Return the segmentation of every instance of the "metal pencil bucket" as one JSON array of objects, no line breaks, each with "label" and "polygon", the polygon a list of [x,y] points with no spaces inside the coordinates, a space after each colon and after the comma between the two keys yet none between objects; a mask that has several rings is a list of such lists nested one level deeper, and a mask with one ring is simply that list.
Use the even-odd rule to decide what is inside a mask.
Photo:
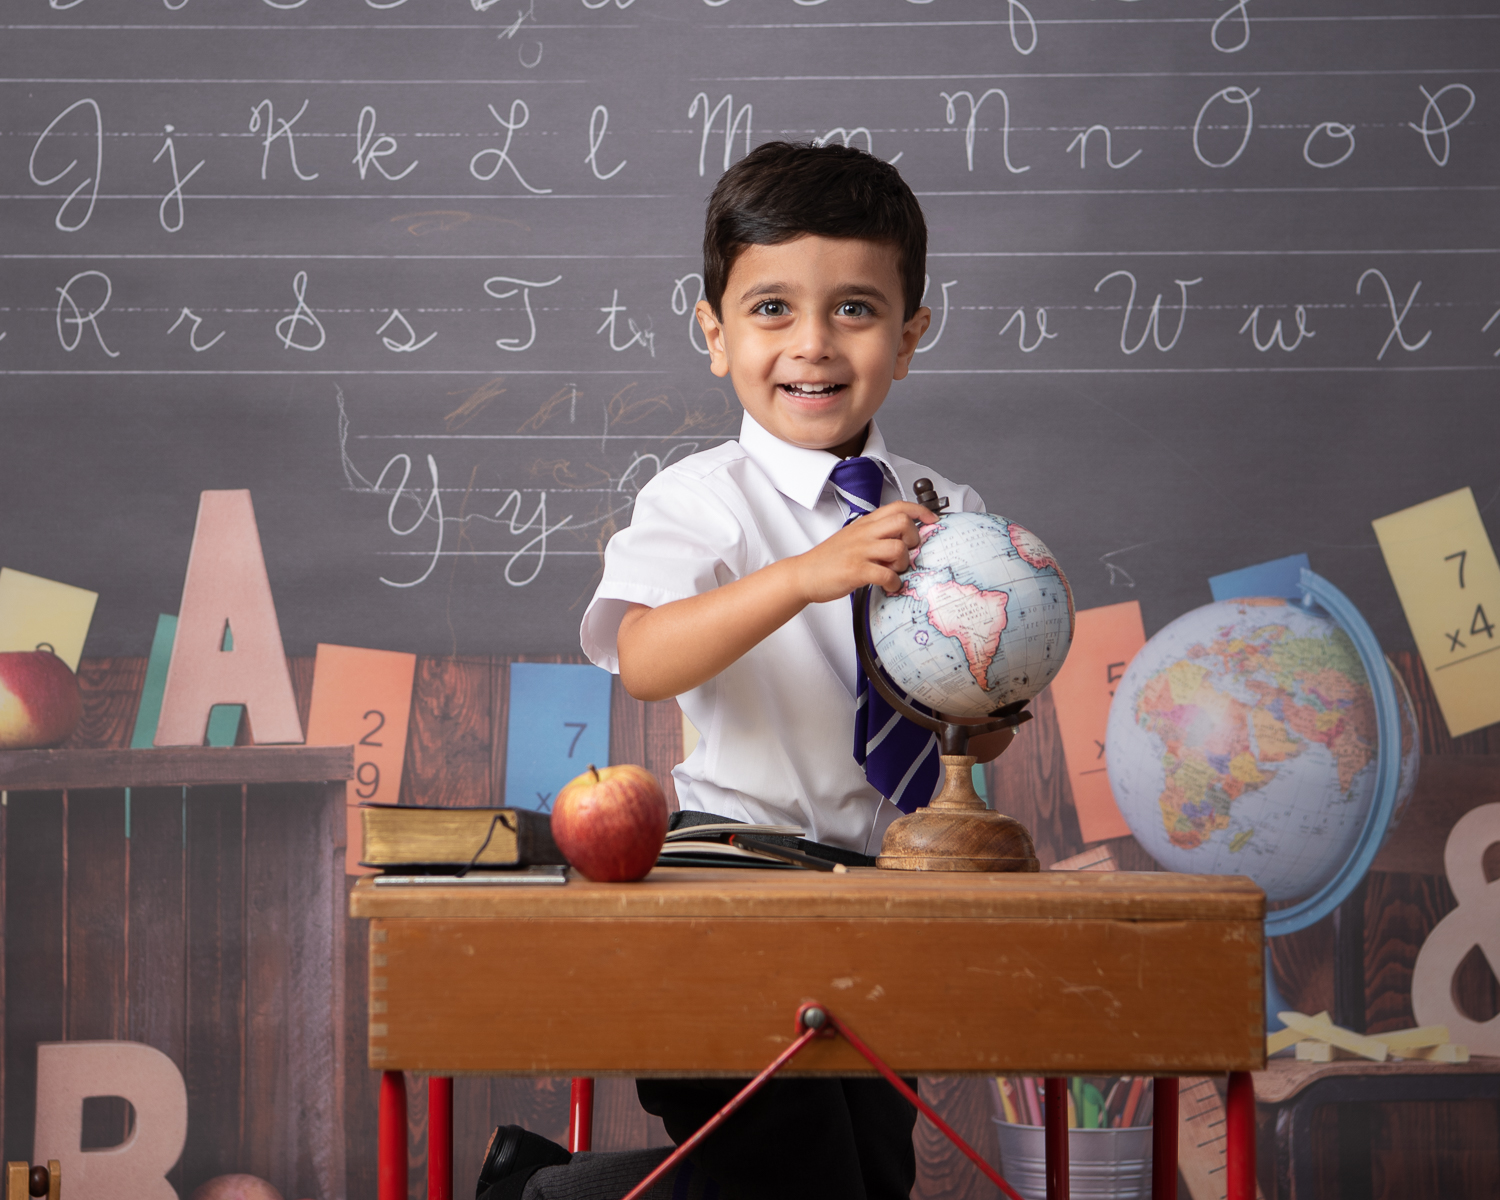
[{"label": "metal pencil bucket", "polygon": [[[1150,1126],[1113,1129],[1069,1129],[1069,1191],[1073,1200],[1149,1200],[1151,1188],[1152,1130]],[[1044,1133],[1042,1126],[1017,1125],[996,1117],[994,1121],[1001,1155],[1001,1173],[1025,1200],[1046,1200]]]}]

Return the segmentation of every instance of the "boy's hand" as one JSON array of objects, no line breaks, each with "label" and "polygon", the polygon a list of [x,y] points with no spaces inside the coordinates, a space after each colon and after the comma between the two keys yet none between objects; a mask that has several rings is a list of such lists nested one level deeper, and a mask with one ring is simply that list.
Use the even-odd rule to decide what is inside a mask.
[{"label": "boy's hand", "polygon": [[814,548],[792,560],[799,589],[808,603],[825,602],[845,597],[866,584],[882,587],[889,595],[901,591],[900,574],[911,566],[911,552],[919,546],[918,525],[932,524],[937,519],[928,509],[913,502],[893,502],[860,517]]}]

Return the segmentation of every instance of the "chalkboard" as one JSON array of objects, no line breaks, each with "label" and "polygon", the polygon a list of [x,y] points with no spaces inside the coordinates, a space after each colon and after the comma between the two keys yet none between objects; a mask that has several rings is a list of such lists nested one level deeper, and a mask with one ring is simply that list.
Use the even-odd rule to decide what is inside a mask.
[{"label": "chalkboard", "polygon": [[326,641],[429,653],[571,652],[609,533],[629,521],[633,492],[663,464],[736,434],[740,409],[708,370],[688,313],[699,294],[701,208],[717,174],[754,144],[776,137],[839,139],[896,162],[929,214],[931,332],[879,418],[893,447],[979,489],[991,508],[1036,530],[1068,570],[1081,607],[1139,598],[1149,632],[1209,598],[1208,575],[1301,551],[1365,611],[1388,650],[1411,644],[1368,522],[1429,497],[1471,485],[1494,530],[1500,486],[1500,123],[1500,19],[1484,1],[1170,0],[36,0],[6,5],[0,86],[0,249],[0,563],[101,593],[87,654],[145,654],[159,613],[176,611],[200,490],[251,488],[288,652]]}]

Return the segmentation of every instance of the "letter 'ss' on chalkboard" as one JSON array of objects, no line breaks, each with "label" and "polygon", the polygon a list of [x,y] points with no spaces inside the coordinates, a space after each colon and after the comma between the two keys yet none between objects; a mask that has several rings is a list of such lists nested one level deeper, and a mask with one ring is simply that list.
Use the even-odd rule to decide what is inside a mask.
[{"label": "letter 'ss' on chalkboard", "polygon": [[589,664],[516,662],[509,665],[510,676],[504,805],[549,812],[559,790],[591,765],[608,766],[612,675]]},{"label": "letter 'ss' on chalkboard", "polygon": [[1500,566],[1471,489],[1465,488],[1373,521],[1376,535],[1451,736],[1457,737],[1500,720]]},{"label": "letter 'ss' on chalkboard", "polygon": [[1129,662],[1146,642],[1140,606],[1135,600],[1077,612],[1073,642],[1063,666],[1051,685],[1068,772],[1083,839],[1089,843],[1131,833],[1113,797],[1108,778],[1105,745],[1110,704]]},{"label": "letter 'ss' on chalkboard", "polygon": [[362,854],[362,826],[357,808],[362,804],[396,804],[399,798],[416,662],[413,654],[322,644],[317,645],[307,738],[309,745],[353,745],[355,776],[346,783],[346,875],[371,873],[359,865]]}]

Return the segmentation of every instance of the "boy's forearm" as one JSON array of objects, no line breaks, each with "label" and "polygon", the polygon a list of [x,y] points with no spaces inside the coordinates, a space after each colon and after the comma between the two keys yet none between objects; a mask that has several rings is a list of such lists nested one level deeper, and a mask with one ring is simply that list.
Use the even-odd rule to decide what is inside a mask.
[{"label": "boy's forearm", "polygon": [[722,671],[802,610],[808,603],[797,588],[797,567],[794,560],[783,560],[716,589],[654,608],[632,605],[621,622],[617,638],[622,684],[636,700],[660,700],[674,697],[697,687]]}]

